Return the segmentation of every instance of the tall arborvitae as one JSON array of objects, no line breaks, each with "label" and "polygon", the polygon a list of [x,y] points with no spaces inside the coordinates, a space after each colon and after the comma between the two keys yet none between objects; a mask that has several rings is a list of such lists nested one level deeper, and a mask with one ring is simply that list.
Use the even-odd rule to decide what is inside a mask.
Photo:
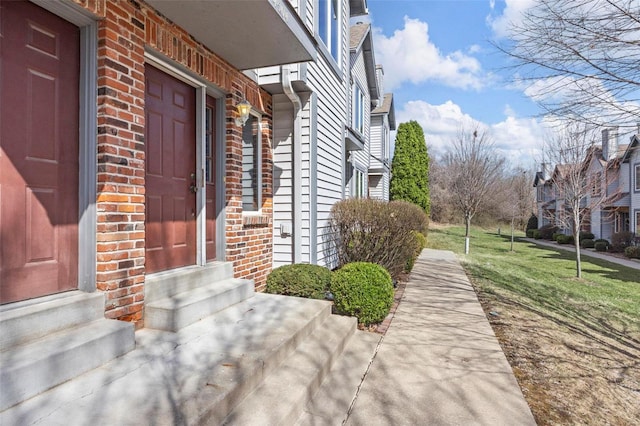
[{"label": "tall arborvitae", "polygon": [[416,120],[399,124],[396,136],[394,154],[391,169],[390,196],[391,200],[402,200],[410,202],[419,206],[429,215],[430,211],[429,176],[429,158],[423,130]]}]

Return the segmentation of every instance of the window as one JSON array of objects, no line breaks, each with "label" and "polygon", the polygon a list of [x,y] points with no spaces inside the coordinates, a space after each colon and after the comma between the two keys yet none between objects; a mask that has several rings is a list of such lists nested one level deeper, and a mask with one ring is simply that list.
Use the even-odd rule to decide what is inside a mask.
[{"label": "window", "polygon": [[339,48],[340,44],[339,41],[340,17],[338,0],[318,0],[318,10],[319,20],[318,33],[330,53],[337,62],[339,62]]},{"label": "window", "polygon": [[636,235],[636,236],[640,236],[640,211],[636,211],[635,216],[635,227],[634,231]]},{"label": "window", "polygon": [[358,131],[360,134],[364,135],[364,123],[365,119],[364,115],[365,111],[365,102],[364,93],[357,84],[354,87],[354,91],[353,110],[352,114],[353,118],[352,123],[354,129]]},{"label": "window", "polygon": [[615,215],[614,232],[616,233],[629,231],[629,213],[625,212],[620,212]]},{"label": "window", "polygon": [[591,176],[591,195],[595,197],[600,196],[601,192],[602,172],[598,172]]},{"label": "window", "polygon": [[215,104],[211,103],[210,105],[208,102],[205,113],[205,179],[207,183],[215,183],[215,174],[214,151],[215,147],[213,142],[215,137],[214,133],[215,131]]},{"label": "window", "polygon": [[360,170],[356,169],[354,175],[355,182],[354,183],[354,187],[353,198],[364,198],[365,194],[365,173]]},{"label": "window", "polygon": [[260,125],[258,117],[251,115],[247,121],[243,128],[242,145],[242,203],[243,211],[248,212],[256,212],[260,210],[261,204],[261,172],[260,168],[261,162],[261,154],[260,150],[261,142]]},{"label": "window", "polygon": [[537,186],[537,201],[543,201],[543,186]]},{"label": "window", "polygon": [[640,164],[637,164],[634,166],[635,170],[635,186],[634,184],[635,190],[636,192],[640,192]]}]

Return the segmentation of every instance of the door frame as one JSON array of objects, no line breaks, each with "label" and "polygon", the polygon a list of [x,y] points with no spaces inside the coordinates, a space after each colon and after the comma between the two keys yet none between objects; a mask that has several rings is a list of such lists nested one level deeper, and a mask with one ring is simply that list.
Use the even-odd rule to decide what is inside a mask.
[{"label": "door frame", "polygon": [[78,193],[79,201],[78,224],[78,277],[77,288],[82,291],[91,292],[96,291],[96,281],[97,249],[96,245],[97,215],[96,207],[97,187],[97,52],[97,42],[98,38],[97,23],[98,18],[79,6],[66,0],[57,2],[52,2],[48,0],[28,0],[33,3],[77,26],[80,30],[79,116],[79,182]]},{"label": "door frame", "polygon": [[214,98],[216,103],[216,125],[215,141],[216,173],[215,177],[216,239],[216,261],[224,261],[226,244],[225,231],[225,209],[226,203],[225,196],[226,190],[224,177],[226,172],[225,161],[226,142],[225,133],[226,114],[225,109],[225,93],[202,78],[194,75],[189,71],[179,64],[154,51],[147,48],[145,52],[145,62],[196,89],[196,178],[198,190],[196,194],[196,265],[203,266],[207,263],[205,248],[206,230],[206,189],[204,172],[206,167],[205,148],[206,139],[205,134],[205,119],[207,100],[207,96]]}]

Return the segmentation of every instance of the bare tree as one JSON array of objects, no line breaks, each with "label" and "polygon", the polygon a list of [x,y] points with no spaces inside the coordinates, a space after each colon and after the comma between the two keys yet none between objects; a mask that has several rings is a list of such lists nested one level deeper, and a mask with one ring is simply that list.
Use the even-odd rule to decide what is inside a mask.
[{"label": "bare tree", "polygon": [[640,0],[538,0],[532,7],[526,10],[521,23],[510,23],[511,43],[497,47],[517,61],[517,78],[529,83],[530,95],[552,114],[591,124],[626,123],[631,126],[640,119],[640,15]]},{"label": "bare tree", "polygon": [[524,230],[528,219],[535,210],[535,198],[534,189],[531,183],[531,173],[521,167],[512,170],[505,177],[503,181],[504,189],[504,197],[502,212],[502,217],[510,221],[511,231],[511,251],[514,251],[514,233],[515,229],[519,229]]},{"label": "bare tree", "polygon": [[[556,195],[556,210],[548,213],[550,220],[558,226],[571,231],[575,242],[576,264],[576,276],[581,279],[580,231],[586,222],[590,220],[590,212],[600,208],[611,193],[607,193],[607,188],[618,175],[610,170],[618,165],[616,161],[600,161],[602,153],[595,145],[595,133],[586,125],[574,122],[570,124],[552,140],[547,144],[546,151],[552,161],[556,164],[554,172],[551,178]],[[589,170],[592,162],[601,170]]]},{"label": "bare tree", "polygon": [[447,167],[450,181],[450,191],[454,205],[463,213],[465,224],[465,254],[469,254],[469,238],[471,221],[475,214],[485,206],[493,189],[497,187],[502,175],[502,171],[505,160],[497,152],[489,136],[485,131],[480,129],[479,124],[475,123],[466,128],[463,126],[445,155],[444,162]]}]

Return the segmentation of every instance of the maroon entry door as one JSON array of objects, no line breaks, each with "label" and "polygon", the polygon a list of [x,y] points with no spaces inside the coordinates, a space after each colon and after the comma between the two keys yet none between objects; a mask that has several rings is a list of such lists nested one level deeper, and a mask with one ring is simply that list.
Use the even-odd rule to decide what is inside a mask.
[{"label": "maroon entry door", "polygon": [[146,272],[151,273],[196,264],[196,198],[192,188],[195,183],[195,89],[150,65],[145,65],[146,83],[146,140]]},{"label": "maroon entry door", "polygon": [[78,260],[78,147],[79,121],[79,28],[27,1],[3,1],[0,5],[0,267],[0,302],[7,303],[77,288]]}]

